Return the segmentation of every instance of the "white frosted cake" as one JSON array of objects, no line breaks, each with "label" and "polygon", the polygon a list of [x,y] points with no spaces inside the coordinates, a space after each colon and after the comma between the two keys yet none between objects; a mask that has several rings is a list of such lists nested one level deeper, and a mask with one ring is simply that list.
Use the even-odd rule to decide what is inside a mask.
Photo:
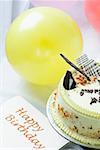
[{"label": "white frosted cake", "polygon": [[[75,70],[73,71],[67,71],[66,75],[62,78],[59,84],[57,92],[53,94],[54,101],[51,107],[53,108],[52,115],[55,122],[61,130],[63,130],[66,134],[75,139],[81,142],[81,143],[93,145],[100,146],[100,77],[98,73],[98,76],[92,75],[90,77],[91,81],[89,81],[82,75]],[[70,82],[68,84],[68,76],[71,76]]]}]

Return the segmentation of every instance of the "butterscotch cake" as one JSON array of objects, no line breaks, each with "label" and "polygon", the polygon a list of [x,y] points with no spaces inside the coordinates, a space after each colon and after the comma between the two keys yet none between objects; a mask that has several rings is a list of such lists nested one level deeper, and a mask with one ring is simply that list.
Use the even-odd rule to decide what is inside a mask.
[{"label": "butterscotch cake", "polygon": [[86,77],[81,74],[78,71],[74,70],[65,72],[67,73],[62,78],[59,84],[57,92],[55,92],[53,96],[54,100],[51,106],[53,111],[52,112],[52,116],[55,122],[60,129],[65,133],[76,140],[77,140],[85,144],[100,146],[100,66],[92,60],[92,66],[90,67],[91,62],[87,68],[87,64],[83,65],[85,63],[80,64],[81,69],[90,77],[90,81],[88,81]]}]

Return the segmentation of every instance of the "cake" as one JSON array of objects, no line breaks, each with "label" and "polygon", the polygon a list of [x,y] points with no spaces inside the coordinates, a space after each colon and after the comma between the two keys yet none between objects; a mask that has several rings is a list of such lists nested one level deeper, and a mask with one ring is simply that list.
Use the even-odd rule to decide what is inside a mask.
[{"label": "cake", "polygon": [[89,81],[81,74],[77,71],[73,69],[67,72],[62,78],[59,83],[58,88],[56,92],[54,92],[53,97],[54,101],[51,105],[52,109],[52,116],[56,124],[65,134],[82,143],[100,147],[100,69],[99,71],[100,67],[97,62],[96,64],[93,60],[92,62],[92,66],[91,68],[88,64],[88,68],[86,68],[87,65],[85,66],[81,65],[85,63],[82,62],[80,65],[81,69],[90,77],[90,81]]}]

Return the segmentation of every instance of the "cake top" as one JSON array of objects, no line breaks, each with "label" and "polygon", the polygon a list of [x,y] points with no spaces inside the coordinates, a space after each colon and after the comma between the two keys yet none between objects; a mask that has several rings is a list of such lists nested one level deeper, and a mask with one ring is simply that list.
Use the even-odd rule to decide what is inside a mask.
[{"label": "cake top", "polygon": [[[95,112],[100,113],[100,80],[99,80],[95,77],[94,77],[90,80],[92,80],[90,83],[85,80],[87,79],[82,79],[81,75],[78,75],[77,74],[77,78],[75,75],[76,84],[77,82],[76,88],[72,89],[73,90],[68,90],[67,95],[68,93],[68,96],[73,102],[81,107],[90,111],[91,111]],[[78,78],[78,76],[80,76],[80,78]]]},{"label": "cake top", "polygon": [[69,71],[68,70],[63,80],[63,88],[62,86],[64,92],[63,93],[65,96],[65,100],[67,96],[70,101],[69,103],[73,105],[73,107],[78,106],[77,109],[79,108],[81,112],[82,110],[80,109],[82,109],[87,112],[92,114],[92,113],[96,115],[97,114],[98,114],[100,118],[100,65],[93,60],[89,60],[87,56],[85,54],[83,57],[82,55],[80,59],[78,59],[78,63],[81,69],[89,76],[90,80],[89,82],[87,79],[87,78],[75,70],[71,72]]}]

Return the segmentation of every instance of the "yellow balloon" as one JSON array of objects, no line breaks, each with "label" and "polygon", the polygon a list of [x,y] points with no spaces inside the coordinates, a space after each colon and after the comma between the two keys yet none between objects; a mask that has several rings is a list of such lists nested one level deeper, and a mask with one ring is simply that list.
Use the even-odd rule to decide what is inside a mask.
[{"label": "yellow balloon", "polygon": [[74,62],[75,59],[81,54],[82,50],[82,37],[79,28],[71,17],[59,9],[47,7],[37,7],[28,10],[21,14],[11,25],[7,34],[6,43],[6,48],[7,56],[9,61],[12,65],[14,69],[18,72],[27,80],[33,83],[38,84],[45,85],[57,83],[61,77],[70,66],[65,63],[62,59],[59,54],[62,53],[72,61]]}]

